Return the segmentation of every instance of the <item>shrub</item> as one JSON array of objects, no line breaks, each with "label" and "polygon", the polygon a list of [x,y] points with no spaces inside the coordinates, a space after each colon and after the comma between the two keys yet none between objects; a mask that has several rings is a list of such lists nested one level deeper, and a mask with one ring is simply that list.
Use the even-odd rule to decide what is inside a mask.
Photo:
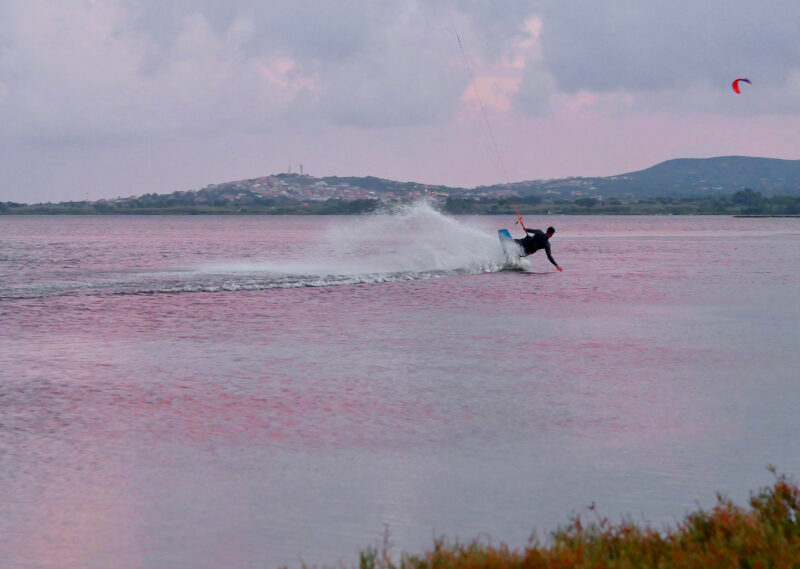
[{"label": "shrub", "polygon": [[567,526],[554,531],[548,543],[540,544],[535,535],[525,549],[511,550],[505,545],[493,546],[477,542],[448,544],[444,539],[435,540],[432,550],[420,555],[403,555],[398,562],[392,561],[388,551],[388,538],[384,539],[383,549],[369,548],[360,555],[360,569],[637,569],[710,569],[751,568],[800,569],[800,491],[796,484],[770,467],[775,479],[774,484],[750,495],[750,509],[741,508],[722,495],[717,495],[717,503],[710,511],[700,510],[689,514],[676,528],[660,532],[650,527],[639,527],[628,519],[614,525],[605,518],[586,524],[576,515]]}]

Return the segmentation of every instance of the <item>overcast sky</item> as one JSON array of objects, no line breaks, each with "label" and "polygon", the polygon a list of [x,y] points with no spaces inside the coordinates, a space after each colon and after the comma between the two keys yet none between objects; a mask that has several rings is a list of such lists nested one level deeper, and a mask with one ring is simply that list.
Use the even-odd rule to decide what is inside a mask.
[{"label": "overcast sky", "polygon": [[[164,193],[302,168],[310,175],[371,175],[398,180],[471,187],[478,185],[574,175],[611,175],[645,168],[667,159],[735,154],[800,159],[800,2],[793,0],[428,0],[0,0],[0,201],[34,202]],[[730,87],[737,76],[752,79],[737,96]]]}]

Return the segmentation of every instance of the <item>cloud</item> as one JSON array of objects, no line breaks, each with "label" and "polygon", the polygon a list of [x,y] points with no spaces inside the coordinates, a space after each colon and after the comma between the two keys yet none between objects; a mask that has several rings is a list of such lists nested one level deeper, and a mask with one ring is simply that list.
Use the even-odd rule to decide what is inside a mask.
[{"label": "cloud", "polygon": [[[800,20],[800,4],[773,0],[762,3],[707,0],[688,5],[663,1],[643,3],[632,0],[611,0],[599,3],[588,0],[577,0],[569,3],[550,2],[542,6],[541,15],[543,21],[541,39],[543,58],[560,91],[571,92],[585,91],[604,92],[624,91],[635,94],[639,108],[686,111],[709,110],[721,103],[720,95],[728,96],[732,79],[743,75],[752,78],[770,102],[782,110],[800,111],[800,99],[791,100],[791,79],[800,67],[800,47],[793,22]],[[759,112],[767,111],[767,106],[759,106]]]},{"label": "cloud", "polygon": [[73,140],[116,137],[185,135],[234,129],[264,129],[301,120],[324,120],[363,127],[418,124],[442,119],[452,112],[464,83],[463,71],[452,64],[455,42],[425,3],[397,1],[376,4],[353,1],[327,4],[306,0],[263,3],[251,1],[226,3],[165,3],[104,0],[67,5],[53,0],[11,0],[2,7],[0,33],[0,116],[5,126],[3,135],[36,140]]},{"label": "cloud", "polygon": [[466,79],[463,69],[452,64],[457,51],[455,39],[435,17],[435,12],[421,3],[394,2],[381,5],[380,14],[376,13],[371,16],[372,27],[364,40],[363,50],[332,65],[320,69],[322,89],[316,110],[335,123],[365,127],[406,126],[435,122],[452,114],[457,108],[456,102]]},{"label": "cloud", "polygon": [[[0,7],[0,117],[4,138],[64,141],[201,134],[228,131],[267,131],[306,121],[375,128],[441,123],[475,102],[454,35],[460,33],[480,91],[488,107],[499,112],[537,116],[550,113],[576,93],[597,93],[596,103],[581,109],[614,114],[629,112],[800,112],[796,78],[800,68],[800,47],[793,24],[800,19],[800,4],[771,0],[764,3],[705,0],[687,6],[661,0],[648,3],[625,0],[559,2],[555,0],[387,0],[379,4],[362,0],[321,3],[315,0],[237,0],[223,3],[212,0],[95,0],[70,5],[55,0],[6,0]],[[754,80],[747,109],[741,110],[730,100],[729,81],[743,74]]]},{"label": "cloud", "polygon": [[264,124],[288,111],[299,93],[317,88],[303,63],[278,47],[265,46],[255,20],[243,13],[221,24],[202,12],[188,11],[176,14],[171,22],[157,30],[141,27],[149,21],[139,4],[117,0],[98,0],[75,5],[45,0],[11,1],[2,6],[0,30],[0,117],[4,125],[3,136],[32,140],[78,140],[146,136],[186,135]]},{"label": "cloud", "polygon": [[[647,159],[691,153],[678,147],[692,136],[657,133],[671,125],[720,125],[726,134],[694,133],[709,154],[716,146],[732,153],[730,132],[744,125],[752,132],[758,121],[787,128],[778,141],[784,158],[797,151],[792,128],[800,118],[800,46],[794,25],[800,18],[800,4],[779,0],[699,0],[693,3],[623,0],[343,0],[328,3],[317,0],[81,0],[2,0],[0,6],[0,164],[7,182],[0,192],[46,185],[82,188],[102,156],[107,178],[118,184],[112,165],[128,172],[138,160],[161,163],[126,181],[132,193],[147,173],[149,190],[186,181],[223,180],[299,162],[323,164],[329,171],[391,174],[383,167],[390,162],[397,173],[405,162],[410,170],[400,178],[416,179],[422,164],[429,179],[478,179],[479,166],[466,167],[464,157],[485,154],[476,140],[485,139],[485,126],[465,61],[465,56],[500,146],[511,139],[509,152],[527,153],[533,146],[543,162],[520,157],[535,178],[548,172],[580,173],[579,167],[617,147],[607,170],[625,170],[650,142]],[[777,153],[764,127],[748,148]],[[740,96],[731,92],[730,82],[741,75],[754,81]],[[43,161],[58,166],[34,179],[29,172]],[[633,144],[609,142],[623,126]],[[637,138],[635,124],[647,124],[647,139]],[[101,191],[100,173],[90,183]]]}]

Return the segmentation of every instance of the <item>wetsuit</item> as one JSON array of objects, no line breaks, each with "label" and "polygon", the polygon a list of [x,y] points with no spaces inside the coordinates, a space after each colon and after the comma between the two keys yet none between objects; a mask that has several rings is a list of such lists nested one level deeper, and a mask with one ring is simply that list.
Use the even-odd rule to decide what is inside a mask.
[{"label": "wetsuit", "polygon": [[515,242],[521,246],[526,256],[532,254],[541,249],[544,249],[549,260],[554,266],[558,267],[558,265],[552,257],[549,242],[549,237],[541,229],[524,229],[528,235],[521,239],[514,239]]}]

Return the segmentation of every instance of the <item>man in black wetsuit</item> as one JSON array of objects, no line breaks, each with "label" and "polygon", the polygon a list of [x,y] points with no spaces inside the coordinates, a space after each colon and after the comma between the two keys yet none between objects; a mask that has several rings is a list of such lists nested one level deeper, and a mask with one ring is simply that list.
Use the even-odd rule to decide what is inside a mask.
[{"label": "man in black wetsuit", "polygon": [[555,232],[554,227],[548,227],[546,233],[538,229],[525,229],[527,235],[523,239],[513,239],[523,250],[526,256],[530,255],[541,249],[544,249],[549,260],[556,268],[557,270],[562,271],[562,268],[556,263],[551,254],[549,240]]}]

